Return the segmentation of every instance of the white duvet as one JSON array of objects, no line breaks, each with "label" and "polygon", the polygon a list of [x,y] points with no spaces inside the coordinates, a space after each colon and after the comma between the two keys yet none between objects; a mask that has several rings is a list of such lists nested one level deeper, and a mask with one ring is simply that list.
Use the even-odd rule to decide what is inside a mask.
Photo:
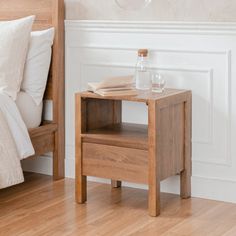
[{"label": "white duvet", "polygon": [[34,151],[28,132],[27,128],[22,119],[19,111],[14,101],[8,96],[0,93],[0,189],[4,188],[23,182],[24,180],[23,174],[21,166],[20,161],[21,160],[29,156],[34,155]]}]

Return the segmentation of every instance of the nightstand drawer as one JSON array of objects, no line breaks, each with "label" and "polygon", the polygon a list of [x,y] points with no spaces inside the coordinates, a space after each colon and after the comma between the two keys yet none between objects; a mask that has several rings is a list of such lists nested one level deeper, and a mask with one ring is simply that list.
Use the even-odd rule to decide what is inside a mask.
[{"label": "nightstand drawer", "polygon": [[135,149],[113,146],[105,145],[90,143],[83,143],[82,148],[83,157],[82,164],[82,171],[83,175],[89,176],[93,176],[126,181],[141,183],[148,183],[148,152],[145,150]]}]

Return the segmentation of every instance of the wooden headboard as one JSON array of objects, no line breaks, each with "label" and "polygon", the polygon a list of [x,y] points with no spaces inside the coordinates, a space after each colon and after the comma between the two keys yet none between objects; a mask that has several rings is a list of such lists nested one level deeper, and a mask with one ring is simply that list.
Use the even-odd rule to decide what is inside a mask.
[{"label": "wooden headboard", "polygon": [[0,20],[12,20],[31,15],[35,15],[36,19],[33,26],[33,30],[39,30],[46,29],[51,27],[55,27],[55,38],[53,47],[52,60],[46,91],[45,94],[45,99],[53,101],[53,120],[57,123],[56,119],[63,114],[64,115],[64,73],[64,1],[62,0],[0,0]]},{"label": "wooden headboard", "polygon": [[52,151],[53,153],[53,173],[54,179],[59,179],[64,177],[64,167],[65,145],[65,102],[64,67],[64,0],[0,0],[0,20],[11,20],[33,15],[37,16],[32,30],[39,30],[46,29],[50,27],[55,27],[55,36],[52,53],[52,58],[47,87],[44,98],[46,100],[52,100],[53,106],[53,121],[50,123],[43,122],[40,127],[30,130],[31,139],[34,146],[36,155],[40,155]]}]

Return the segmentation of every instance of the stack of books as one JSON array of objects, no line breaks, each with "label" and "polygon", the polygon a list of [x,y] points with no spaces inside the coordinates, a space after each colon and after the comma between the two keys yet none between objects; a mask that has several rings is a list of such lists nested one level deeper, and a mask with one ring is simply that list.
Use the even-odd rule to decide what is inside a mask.
[{"label": "stack of books", "polygon": [[90,91],[105,97],[108,96],[126,96],[137,95],[137,90],[133,88],[133,76],[126,76],[124,77],[116,77],[104,79],[102,82],[94,83],[88,83],[88,91]]}]

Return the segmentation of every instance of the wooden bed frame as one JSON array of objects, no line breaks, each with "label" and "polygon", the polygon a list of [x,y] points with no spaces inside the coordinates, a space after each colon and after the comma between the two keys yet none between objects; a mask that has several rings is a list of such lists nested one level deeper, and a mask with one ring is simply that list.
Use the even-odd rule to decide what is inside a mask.
[{"label": "wooden bed frame", "polygon": [[36,19],[32,30],[39,30],[46,29],[50,27],[55,27],[55,37],[54,41],[51,66],[45,96],[45,100],[51,100],[53,104],[53,121],[42,121],[42,125],[37,128],[29,130],[30,136],[37,156],[39,156],[49,152],[53,152],[53,177],[55,181],[64,177],[65,138],[65,101],[64,68],[64,0],[0,0],[0,20],[11,20],[31,15],[35,15]]}]

